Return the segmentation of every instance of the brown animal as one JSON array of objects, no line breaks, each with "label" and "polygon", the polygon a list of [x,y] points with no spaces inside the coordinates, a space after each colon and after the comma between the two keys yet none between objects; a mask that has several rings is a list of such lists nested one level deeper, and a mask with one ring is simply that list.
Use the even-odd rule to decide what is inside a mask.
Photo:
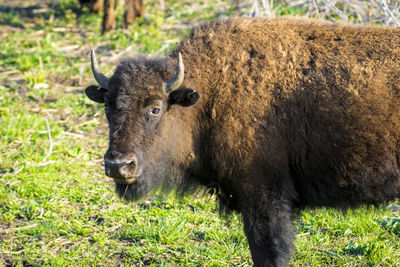
[{"label": "brown animal", "polygon": [[[89,5],[91,11],[97,14],[100,10],[104,9],[104,13],[102,27],[102,34],[111,30],[115,28],[116,22],[115,11],[114,13],[116,3],[115,0],[80,0],[81,5]],[[125,6],[124,19],[125,25],[134,24],[136,20],[136,17],[142,17],[144,13],[143,4],[143,0],[125,0]]]},{"label": "brown animal", "polygon": [[[158,188],[178,187],[183,192],[200,185],[216,189],[222,208],[241,212],[253,260],[256,266],[283,266],[287,264],[294,236],[292,221],[294,209],[323,206],[344,208],[389,201],[400,195],[400,28],[349,25],[286,17],[274,19],[238,18],[211,22],[194,29],[170,56],[159,58],[136,57],[123,60],[110,78],[102,75],[92,51],[92,67],[95,79],[101,86],[88,86],[86,93],[91,100],[104,104],[109,126],[109,148],[104,158],[106,175],[114,178],[118,194],[129,200],[135,200]],[[178,64],[176,74],[174,69],[177,58]]]}]

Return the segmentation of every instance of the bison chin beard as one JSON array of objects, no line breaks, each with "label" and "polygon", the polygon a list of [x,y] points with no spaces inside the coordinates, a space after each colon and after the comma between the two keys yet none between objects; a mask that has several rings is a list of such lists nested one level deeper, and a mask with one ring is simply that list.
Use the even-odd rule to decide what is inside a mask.
[{"label": "bison chin beard", "polygon": [[140,177],[139,179],[128,185],[126,184],[120,184],[116,183],[116,191],[120,198],[122,198],[128,201],[134,201],[139,199],[147,195],[147,193],[153,188],[151,188],[143,177]]},{"label": "bison chin beard", "polygon": [[174,187],[174,185],[182,183],[183,178],[183,174],[178,166],[169,162],[170,163],[160,164],[157,166],[147,166],[144,170],[141,176],[136,179],[132,184],[120,184],[116,183],[116,191],[121,198],[130,201],[135,201],[140,199],[144,197],[151,192],[153,192],[160,188],[164,191],[171,191]]}]

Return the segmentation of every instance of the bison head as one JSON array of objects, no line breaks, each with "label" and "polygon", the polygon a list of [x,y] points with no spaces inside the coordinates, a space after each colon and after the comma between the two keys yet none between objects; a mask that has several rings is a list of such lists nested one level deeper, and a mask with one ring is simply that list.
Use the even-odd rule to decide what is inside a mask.
[{"label": "bison head", "polygon": [[[124,60],[118,65],[113,75],[109,78],[102,74],[99,69],[95,53],[91,50],[91,64],[94,77],[100,86],[89,86],[85,91],[87,96],[93,101],[105,104],[105,111],[109,126],[109,147],[104,157],[105,171],[106,175],[113,178],[116,183],[117,191],[127,199],[136,199],[142,196],[152,189],[162,185],[165,181],[167,176],[180,175],[176,170],[183,164],[183,160],[177,159],[186,157],[182,153],[190,153],[190,138],[181,134],[178,129],[182,122],[178,117],[186,112],[181,109],[177,112],[176,106],[187,107],[196,103],[200,96],[196,91],[183,86],[184,76],[184,66],[181,54],[178,52],[176,73],[169,81],[166,77],[171,76],[171,58],[157,59],[151,59],[140,57]],[[173,156],[176,152],[178,156]]]}]

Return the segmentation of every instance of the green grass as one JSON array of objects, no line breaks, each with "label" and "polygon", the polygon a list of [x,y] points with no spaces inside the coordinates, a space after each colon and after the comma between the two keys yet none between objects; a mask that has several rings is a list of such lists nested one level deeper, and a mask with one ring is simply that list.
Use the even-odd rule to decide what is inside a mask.
[{"label": "green grass", "polygon": [[[219,218],[214,198],[204,196],[189,196],[183,199],[157,194],[136,203],[125,203],[115,196],[112,181],[104,176],[102,158],[107,146],[107,130],[103,108],[84,97],[83,88],[93,82],[88,59],[89,50],[93,47],[99,49],[99,58],[107,58],[107,53],[114,55],[130,47],[132,53],[167,53],[173,49],[174,43],[188,32],[188,27],[182,27],[184,21],[190,25],[217,17],[215,10],[224,15],[241,14],[232,7],[232,1],[201,1],[192,6],[179,1],[165,0],[166,12],[158,10],[158,1],[145,1],[148,19],[143,19],[137,24],[122,30],[122,11],[119,5],[119,29],[100,37],[101,17],[90,14],[84,8],[80,16],[74,0],[50,1],[0,1],[0,266],[48,265],[55,266],[87,265],[220,266],[251,266],[252,262],[239,215],[235,213],[226,219]],[[298,235],[291,265],[330,266],[400,266],[400,236],[399,207],[394,205],[378,208],[364,207],[354,211],[340,212],[329,209],[305,210],[296,221]],[[33,13],[26,9],[18,9],[18,4],[25,8],[39,2],[56,5],[40,13]],[[277,11],[283,14],[297,14],[305,11],[300,8],[293,10],[283,4]],[[102,62],[101,67],[107,74],[111,73],[115,63]],[[13,5],[10,10],[1,7]]]}]

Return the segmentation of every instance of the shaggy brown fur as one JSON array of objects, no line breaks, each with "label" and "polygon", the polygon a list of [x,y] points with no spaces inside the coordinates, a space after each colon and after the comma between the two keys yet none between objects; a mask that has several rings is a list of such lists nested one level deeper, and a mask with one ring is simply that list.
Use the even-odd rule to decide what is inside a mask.
[{"label": "shaggy brown fur", "polygon": [[[104,13],[102,27],[102,32],[103,34],[115,28],[116,24],[115,11],[115,4],[116,4],[115,0],[80,0],[81,5],[89,5],[91,12],[97,13],[104,8]],[[144,13],[143,0],[126,0],[125,3],[124,21],[126,25],[132,24],[136,22],[136,17],[142,17]]]},{"label": "shaggy brown fur", "polygon": [[[127,199],[135,199],[160,186],[168,187],[174,184],[200,184],[216,188],[224,207],[242,212],[246,233],[254,262],[258,266],[282,266],[287,263],[294,235],[292,224],[293,208],[322,206],[341,207],[353,207],[363,203],[376,204],[391,200],[400,195],[399,143],[400,123],[400,28],[355,26],[286,17],[274,19],[239,18],[212,22],[194,29],[170,57],[159,59],[133,58],[119,63],[106,92],[87,88],[87,94],[91,99],[106,103],[107,115],[110,125],[110,146],[105,158],[114,159],[130,153],[137,156],[137,165],[143,166],[143,174],[128,186],[117,184],[117,191]],[[177,52],[182,54],[185,67],[185,78],[181,88],[167,95],[162,88],[162,81],[173,77]],[[187,108],[179,101],[188,89],[195,89],[201,96],[198,102]],[[143,119],[147,109],[156,100],[162,102],[162,113],[157,120]]]}]

